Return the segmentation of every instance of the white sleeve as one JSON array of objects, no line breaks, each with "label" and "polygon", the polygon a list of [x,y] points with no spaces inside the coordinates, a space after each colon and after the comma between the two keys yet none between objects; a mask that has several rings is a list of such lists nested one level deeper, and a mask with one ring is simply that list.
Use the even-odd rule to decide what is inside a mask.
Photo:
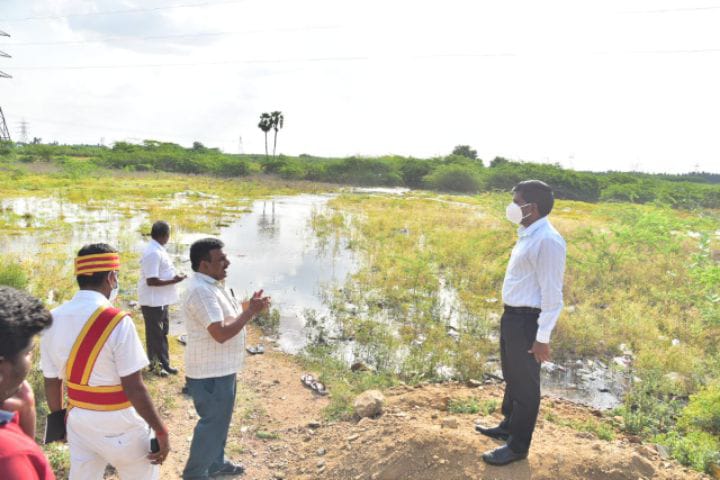
[{"label": "white sleeve", "polygon": [[541,292],[541,313],[538,319],[538,328],[536,340],[541,343],[549,343],[551,334],[563,307],[563,280],[566,258],[566,248],[562,240],[547,238],[542,240],[537,261],[536,276]]},{"label": "white sleeve", "polygon": [[149,365],[149,361],[141,343],[134,324],[130,316],[125,316],[116,327],[109,338],[111,344],[116,370],[120,377],[124,377],[143,369]]},{"label": "white sleeve", "polygon": [[160,274],[160,269],[161,259],[160,255],[158,251],[154,250],[145,255],[141,260],[141,266],[142,274],[145,279],[152,278],[159,278]]},{"label": "white sleeve", "polygon": [[211,291],[205,288],[196,288],[190,295],[187,300],[186,304],[196,320],[205,328],[209,327],[212,323],[223,322],[225,319],[218,297]]},{"label": "white sleeve", "polygon": [[47,378],[60,378],[60,371],[59,367],[55,365],[51,353],[49,329],[41,334],[40,343],[40,368],[43,372],[43,376]]}]

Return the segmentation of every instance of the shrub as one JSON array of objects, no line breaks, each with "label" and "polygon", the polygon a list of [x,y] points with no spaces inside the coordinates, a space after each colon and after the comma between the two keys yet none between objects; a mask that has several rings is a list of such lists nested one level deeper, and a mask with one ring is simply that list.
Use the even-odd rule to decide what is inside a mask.
[{"label": "shrub", "polygon": [[446,165],[438,168],[433,172],[425,177],[424,182],[431,188],[451,192],[476,193],[480,191],[482,182],[479,174],[474,168],[461,165]]},{"label": "shrub", "polygon": [[20,264],[9,261],[6,259],[0,259],[0,285],[5,285],[20,289],[25,289],[28,284],[28,279]]}]

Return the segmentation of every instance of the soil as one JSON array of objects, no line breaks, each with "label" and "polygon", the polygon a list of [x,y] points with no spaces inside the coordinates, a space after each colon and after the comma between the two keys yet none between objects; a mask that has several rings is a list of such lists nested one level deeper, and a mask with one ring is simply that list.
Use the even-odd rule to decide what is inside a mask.
[{"label": "soil", "polygon": [[[549,479],[623,480],[654,479],[701,479],[710,477],[687,469],[673,460],[662,457],[653,445],[638,443],[639,439],[617,433],[614,441],[602,441],[593,434],[558,425],[597,419],[599,412],[561,400],[544,398],[529,458],[504,467],[487,466],[481,459],[481,453],[503,444],[474,432],[475,421],[491,426],[501,421],[498,412],[488,416],[447,413],[449,400],[473,396],[481,400],[502,399],[502,385],[468,386],[456,383],[423,385],[415,388],[404,386],[386,390],[384,412],[379,418],[333,422],[324,421],[323,412],[330,399],[315,394],[300,382],[303,371],[294,358],[275,350],[266,343],[264,355],[248,355],[238,386],[238,401],[226,448],[227,457],[246,466],[245,479],[431,480],[478,479],[536,480]],[[173,399],[162,403],[161,412],[170,426],[172,451],[161,471],[161,479],[180,479],[197,418],[190,398],[180,393],[182,373],[176,378],[154,380],[162,395]],[[250,330],[247,344],[258,343],[259,331]],[[181,368],[182,355],[175,354],[175,364]],[[560,422],[546,420],[548,412]]]}]

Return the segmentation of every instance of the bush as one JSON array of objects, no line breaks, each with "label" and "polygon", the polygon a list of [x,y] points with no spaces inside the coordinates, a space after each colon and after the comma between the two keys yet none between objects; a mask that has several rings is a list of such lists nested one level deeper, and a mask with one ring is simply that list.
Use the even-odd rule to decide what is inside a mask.
[{"label": "bush", "polygon": [[685,407],[679,420],[678,424],[685,429],[697,429],[720,437],[720,383],[707,387],[696,394],[691,396],[689,404]]},{"label": "bush", "polygon": [[0,285],[10,286],[19,289],[25,289],[28,284],[28,279],[20,264],[9,261],[6,259],[0,259]]},{"label": "bush", "polygon": [[425,177],[424,181],[430,188],[445,191],[467,193],[478,193],[481,189],[482,181],[480,176],[474,168],[461,165],[446,165],[438,168],[433,172]]},{"label": "bush", "polygon": [[709,473],[711,464],[716,463],[720,461],[720,443],[717,438],[705,432],[692,431],[684,435],[674,431],[673,432],[655,437],[654,441],[668,448],[672,457],[673,457],[683,464],[699,470],[703,470]]}]

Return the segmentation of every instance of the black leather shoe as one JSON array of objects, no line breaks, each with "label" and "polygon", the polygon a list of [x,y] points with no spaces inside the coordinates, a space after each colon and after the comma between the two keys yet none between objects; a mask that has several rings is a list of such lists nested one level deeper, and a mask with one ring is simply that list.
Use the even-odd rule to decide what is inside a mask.
[{"label": "black leather shoe", "polygon": [[482,455],[483,460],[490,465],[501,466],[527,458],[528,454],[527,452],[521,453],[515,453],[506,445],[490,451],[486,452]]},{"label": "black leather shoe", "polygon": [[178,369],[169,366],[169,365],[161,367],[164,369],[162,370],[164,370],[170,374],[174,375],[178,374]]},{"label": "black leather shoe", "polygon": [[480,433],[489,437],[500,440],[507,440],[510,434],[509,431],[499,426],[493,427],[486,427],[479,425],[475,425],[475,430]]}]

